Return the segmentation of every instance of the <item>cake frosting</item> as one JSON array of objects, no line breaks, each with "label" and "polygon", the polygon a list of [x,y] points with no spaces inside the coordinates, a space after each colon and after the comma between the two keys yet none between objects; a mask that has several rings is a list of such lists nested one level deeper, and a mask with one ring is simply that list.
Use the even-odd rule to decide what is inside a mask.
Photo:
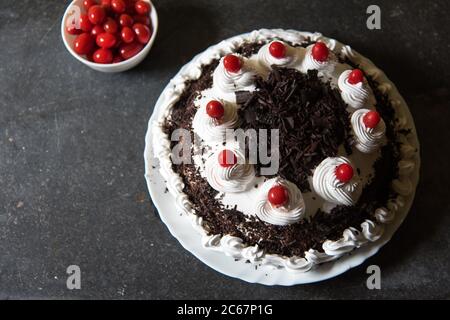
[{"label": "cake frosting", "polygon": [[364,153],[370,153],[375,151],[379,149],[381,145],[385,142],[385,136],[386,126],[382,118],[379,124],[374,128],[368,128],[364,123],[363,119],[364,115],[371,111],[368,109],[359,109],[354,112],[351,117],[351,123],[355,138],[355,147],[360,151]]},{"label": "cake frosting", "polygon": [[286,52],[284,57],[279,58],[272,55],[269,50],[270,45],[275,42],[273,41],[266,44],[259,50],[258,55],[258,60],[260,64],[267,68],[271,68],[272,65],[283,67],[294,67],[298,59],[300,59],[299,54],[300,56],[301,52],[284,43]]},{"label": "cake frosting", "polygon": [[338,204],[348,206],[354,205],[358,199],[361,192],[361,187],[358,176],[354,175],[350,181],[343,183],[337,178],[335,172],[337,167],[342,164],[350,164],[350,161],[344,157],[330,157],[323,160],[314,171],[313,182],[314,190],[325,200],[334,204]]},{"label": "cake frosting", "polygon": [[341,95],[343,99],[350,107],[354,109],[358,109],[364,107],[372,107],[374,104],[374,99],[372,91],[369,86],[366,80],[365,81],[354,84],[349,83],[348,78],[352,70],[346,70],[341,73],[338,79],[338,86],[341,91]]},{"label": "cake frosting", "polygon": [[[255,208],[257,217],[263,221],[275,225],[283,226],[298,222],[305,216],[305,204],[301,192],[295,184],[280,178],[274,178],[265,182],[261,189],[259,197],[256,204],[256,208]],[[276,207],[271,204],[268,199],[269,190],[275,185],[280,185],[286,188],[288,195],[288,201],[285,205]]]},{"label": "cake frosting", "polygon": [[[238,236],[210,234],[204,229],[202,218],[196,215],[187,196],[184,192],[184,184],[179,175],[173,172],[170,157],[170,139],[163,129],[165,121],[170,115],[171,108],[186,88],[185,80],[198,78],[201,73],[201,66],[220,56],[230,53],[237,47],[246,42],[268,41],[256,54],[247,58],[242,56],[243,68],[236,73],[229,73],[223,66],[222,57],[213,73],[213,94],[227,106],[223,122],[218,123],[215,119],[209,119],[200,105],[193,121],[193,130],[207,143],[221,141],[223,127],[236,128],[240,125],[237,117],[234,92],[239,91],[255,91],[255,75],[266,75],[271,65],[286,66],[305,72],[312,69],[319,70],[323,76],[331,78],[331,83],[337,84],[341,92],[342,99],[349,105],[351,122],[355,140],[354,147],[362,153],[375,151],[382,145],[386,128],[384,122],[374,130],[365,130],[360,119],[366,111],[374,107],[374,97],[366,82],[360,84],[356,87],[346,82],[351,67],[338,61],[337,57],[348,59],[361,68],[368,75],[377,80],[388,95],[393,88],[382,72],[349,46],[345,46],[318,33],[303,33],[294,31],[272,30],[262,29],[253,33],[228,40],[198,56],[187,70],[171,82],[173,86],[167,92],[165,99],[166,108],[153,127],[154,146],[156,154],[160,161],[160,170],[167,183],[169,191],[175,196],[178,206],[182,211],[191,216],[193,225],[202,235],[202,243],[205,248],[220,251],[237,259],[247,259],[255,263],[273,265],[294,272],[307,272],[315,265],[337,259],[344,254],[369,242],[377,241],[383,234],[383,224],[391,222],[395,216],[395,212],[403,205],[403,198],[413,193],[414,189],[410,176],[416,166],[417,148],[408,141],[403,141],[400,151],[399,177],[392,182],[392,189],[400,195],[393,199],[384,207],[377,208],[374,213],[374,221],[367,219],[359,226],[359,230],[354,227],[350,227],[344,231],[341,239],[324,241],[322,248],[323,252],[311,249],[304,252],[304,257],[289,257],[267,253],[257,245],[247,245]],[[254,166],[248,165],[242,153],[235,151],[241,163],[227,168],[221,168],[216,164],[217,149],[212,148],[204,157],[208,157],[205,165],[198,167],[213,188],[223,193],[248,192],[255,195],[255,213],[261,220],[274,225],[283,226],[298,222],[305,217],[307,204],[300,190],[288,181],[277,178],[263,182],[259,190],[248,190],[255,178]],[[335,167],[341,163],[351,163],[344,156],[326,158],[314,171],[311,181],[314,191],[326,202],[348,206],[354,205],[358,199],[362,188],[368,181],[360,180],[357,174],[347,183],[338,182],[334,173]],[[311,45],[306,48],[287,46],[287,55],[285,59],[274,59],[267,50],[272,39],[283,39],[293,44],[300,44],[308,39],[312,41],[323,41],[331,51],[327,61],[321,62],[314,59],[311,54]],[[288,188],[290,201],[286,208],[275,208],[268,205],[265,190],[275,183],[282,183]],[[399,108],[401,104],[398,99],[393,98],[391,103]],[[408,123],[399,112],[399,123]]]},{"label": "cake frosting", "polygon": [[255,178],[255,174],[253,165],[247,163],[241,151],[237,149],[229,150],[236,155],[238,163],[225,167],[218,165],[218,156],[223,149],[220,149],[212,154],[206,162],[205,169],[207,180],[211,187],[220,192],[242,192],[248,189],[248,188]]},{"label": "cake frosting", "polygon": [[239,127],[239,120],[236,107],[233,103],[227,102],[221,99],[220,101],[224,107],[224,114],[222,119],[216,119],[211,117],[207,114],[206,107],[206,103],[203,103],[196,113],[193,120],[193,129],[195,133],[199,135],[199,137],[207,142],[212,143],[220,143],[226,140],[226,129],[233,129]]}]

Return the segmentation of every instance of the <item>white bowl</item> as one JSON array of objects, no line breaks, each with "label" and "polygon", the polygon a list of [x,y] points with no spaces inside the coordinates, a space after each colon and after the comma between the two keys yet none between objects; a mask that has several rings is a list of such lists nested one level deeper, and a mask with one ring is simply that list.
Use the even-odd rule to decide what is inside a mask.
[{"label": "white bowl", "polygon": [[89,61],[83,56],[76,53],[73,48],[73,44],[76,36],[68,33],[66,29],[66,22],[68,17],[75,11],[74,7],[77,6],[84,12],[83,4],[83,0],[73,0],[71,4],[67,8],[64,14],[61,25],[61,35],[66,48],[71,54],[71,55],[84,64],[93,69],[98,71],[110,73],[126,71],[138,65],[148,54],[155,40],[158,28],[158,19],[157,12],[153,4],[148,0],[143,0],[150,3],[151,7],[150,15],[152,26],[152,35],[149,41],[139,53],[130,59],[118,63],[108,64],[101,64]]}]

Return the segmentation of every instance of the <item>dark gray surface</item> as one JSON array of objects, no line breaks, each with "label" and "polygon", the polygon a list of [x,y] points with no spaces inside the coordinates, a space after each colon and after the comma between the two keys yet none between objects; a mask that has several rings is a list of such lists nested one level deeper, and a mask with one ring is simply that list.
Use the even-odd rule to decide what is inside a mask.
[{"label": "dark gray surface", "polygon": [[[367,1],[220,1],[155,1],[160,16],[160,31],[153,49],[143,64],[131,71],[119,74],[104,74],[88,69],[69,55],[60,39],[60,20],[68,1],[51,0],[1,0],[0,8],[0,298],[252,298],[285,299],[342,298],[449,298],[449,249],[450,203],[448,158],[449,152],[449,50],[448,1],[377,1],[382,10],[382,31],[369,31],[365,26]],[[160,221],[149,199],[144,179],[143,155],[145,134],[153,106],[166,83],[195,54],[225,38],[262,27],[278,27],[321,32],[349,44],[373,60],[395,82],[407,101],[414,116],[422,146],[421,180],[414,205],[406,221],[389,244],[362,266],[354,269],[335,279],[317,284],[286,288],[252,285],[222,275],[204,265],[182,248]],[[382,290],[370,291],[365,287],[366,267],[371,264],[380,265],[382,273]],[[66,290],[66,267],[72,264],[80,265],[82,272],[82,290]]]}]

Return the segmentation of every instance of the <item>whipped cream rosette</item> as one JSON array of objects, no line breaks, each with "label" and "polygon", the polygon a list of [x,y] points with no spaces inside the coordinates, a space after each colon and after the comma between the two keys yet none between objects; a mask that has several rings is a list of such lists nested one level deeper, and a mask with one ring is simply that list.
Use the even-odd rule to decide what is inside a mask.
[{"label": "whipped cream rosette", "polygon": [[219,96],[229,101],[235,101],[235,92],[240,90],[251,91],[255,90],[254,80],[255,82],[256,73],[247,61],[247,59],[238,55],[234,55],[230,54],[222,58],[213,73],[213,86]]},{"label": "whipped cream rosette", "polygon": [[386,127],[385,122],[381,118],[376,111],[372,111],[368,109],[359,109],[354,112],[351,117],[351,123],[355,141],[355,147],[363,153],[371,153],[379,149],[385,142],[385,135]]},{"label": "whipped cream rosette", "polygon": [[364,107],[370,107],[375,103],[375,99],[373,93],[368,84],[360,72],[358,68],[354,70],[346,70],[342,72],[338,79],[338,86],[341,92],[341,97],[350,107],[354,109],[358,109]]},{"label": "whipped cream rosette", "polygon": [[260,194],[256,204],[256,216],[263,221],[271,224],[283,226],[295,223],[305,217],[305,203],[301,192],[296,185],[282,178],[274,178],[265,182],[260,191]]},{"label": "whipped cream rosette", "polygon": [[229,149],[221,149],[213,153],[207,160],[205,166],[206,179],[211,187],[217,191],[234,193],[246,191],[255,179],[255,173],[254,166],[247,163],[243,153],[238,148],[231,148]]},{"label": "whipped cream rosette", "polygon": [[[219,143],[225,141],[227,129],[234,129],[238,127],[240,122],[238,117],[236,105],[232,103],[219,99],[215,100],[211,100],[207,103],[202,103],[200,107],[198,108],[193,120],[192,125],[194,131],[200,138],[209,143]],[[211,111],[213,108],[220,109]]]},{"label": "whipped cream rosette", "polygon": [[313,186],[315,191],[325,200],[333,204],[350,206],[355,204],[361,192],[361,187],[357,176],[354,172],[353,167],[348,159],[344,157],[329,157],[322,161],[315,170],[313,176]]},{"label": "whipped cream rosette", "polygon": [[329,49],[325,43],[321,42],[317,42],[316,44],[308,46],[306,49],[306,51],[301,67],[302,72],[306,72],[309,70],[317,70],[323,73],[332,73],[335,68],[337,63],[337,59],[334,53]]},{"label": "whipped cream rosette", "polygon": [[269,43],[262,46],[258,52],[258,62],[266,68],[269,68],[273,65],[281,67],[293,67],[298,61],[298,50],[280,41],[273,41]]}]

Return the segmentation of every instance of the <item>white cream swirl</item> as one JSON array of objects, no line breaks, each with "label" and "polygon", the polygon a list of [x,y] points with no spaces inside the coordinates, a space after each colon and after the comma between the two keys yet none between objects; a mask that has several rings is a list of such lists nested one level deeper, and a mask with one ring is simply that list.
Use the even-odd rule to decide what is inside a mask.
[{"label": "white cream swirl", "polygon": [[237,91],[241,90],[254,91],[255,87],[254,82],[256,75],[255,71],[246,62],[247,58],[240,57],[242,63],[242,67],[238,72],[234,73],[228,72],[225,68],[223,62],[224,58],[221,59],[213,74],[213,87],[220,91],[218,92],[223,95],[233,94]]},{"label": "white cream swirl", "polygon": [[237,107],[233,104],[222,100],[219,100],[222,104],[224,108],[224,114],[221,119],[217,119],[210,117],[207,113],[206,108],[206,104],[201,105],[197,110],[192,123],[193,131],[203,140],[208,143],[218,143],[226,141],[226,129],[234,129],[238,127],[240,122],[237,111]]},{"label": "white cream swirl", "polygon": [[317,70],[321,72],[328,73],[332,73],[336,67],[337,59],[334,53],[329,49],[329,54],[327,60],[322,62],[315,59],[312,55],[312,49],[314,45],[311,45],[306,48],[305,56],[302,62],[301,70],[306,73],[309,70]]},{"label": "white cream swirl", "polygon": [[355,139],[355,147],[363,153],[371,153],[379,149],[385,142],[385,135],[386,127],[385,123],[382,118],[375,128],[367,128],[363,120],[365,114],[372,110],[366,109],[358,109],[352,114],[351,119],[351,124]]},{"label": "white cream swirl", "polygon": [[233,193],[246,191],[255,178],[255,173],[253,165],[246,163],[245,158],[241,151],[237,149],[229,148],[228,150],[232,151],[236,156],[237,160],[236,164],[228,167],[224,167],[219,164],[218,158],[219,154],[223,149],[220,149],[213,153],[207,160],[205,166],[205,171],[207,180],[211,187],[220,192],[228,192]]},{"label": "white cream swirl", "polygon": [[341,92],[341,97],[350,107],[354,109],[358,109],[364,107],[369,101],[372,93],[365,79],[362,83],[352,84],[348,82],[348,78],[352,70],[346,70],[341,73],[338,79],[338,86]]},{"label": "white cream swirl", "polygon": [[[261,188],[259,197],[256,204],[256,216],[263,221],[275,225],[283,226],[295,223],[305,217],[305,203],[301,192],[296,185],[286,180],[279,178],[274,178],[265,182]],[[288,203],[279,207],[274,207],[268,200],[268,193],[271,188],[276,185],[280,185],[286,188],[288,195]]]},{"label": "white cream swirl", "polygon": [[338,180],[335,173],[337,167],[342,164],[347,164],[351,165],[350,161],[344,157],[328,157],[321,162],[314,171],[313,178],[313,186],[315,191],[325,200],[334,204],[349,206],[354,205],[359,197],[361,192],[361,185],[358,181],[359,177],[355,171],[352,178],[349,182],[344,183]]},{"label": "white cream swirl", "polygon": [[286,49],[286,53],[285,57],[277,58],[271,55],[269,48],[271,44],[275,41],[269,43],[262,46],[258,52],[258,59],[259,63],[263,65],[265,68],[269,68],[273,65],[284,67],[292,66],[297,60],[297,53],[295,49],[288,45],[280,41],[277,41],[283,43]]}]

